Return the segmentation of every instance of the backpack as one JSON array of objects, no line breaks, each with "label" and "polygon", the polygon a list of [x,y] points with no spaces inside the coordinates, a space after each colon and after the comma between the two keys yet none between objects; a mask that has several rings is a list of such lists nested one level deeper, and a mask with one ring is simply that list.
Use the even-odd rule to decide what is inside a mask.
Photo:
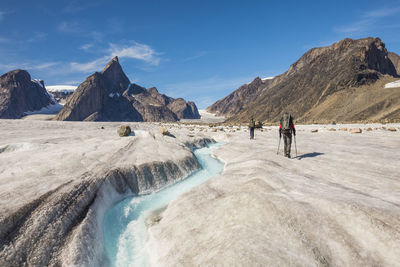
[{"label": "backpack", "polygon": [[256,127],[255,126],[255,122],[254,119],[250,119],[249,123],[249,127],[252,128]]},{"label": "backpack", "polygon": [[291,115],[288,113],[284,113],[284,115],[283,115],[281,124],[282,126],[282,131],[286,132],[290,132],[291,128]]}]

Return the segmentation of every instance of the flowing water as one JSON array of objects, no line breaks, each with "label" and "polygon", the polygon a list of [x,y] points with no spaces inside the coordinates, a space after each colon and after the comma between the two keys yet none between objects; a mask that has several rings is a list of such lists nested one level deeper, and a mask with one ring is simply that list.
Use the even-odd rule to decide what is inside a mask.
[{"label": "flowing water", "polygon": [[105,215],[104,224],[105,253],[111,266],[147,266],[147,257],[145,247],[147,236],[146,220],[149,216],[166,207],[168,203],[179,195],[215,176],[222,172],[224,164],[211,156],[212,149],[222,144],[215,144],[193,151],[202,167],[202,168],[185,179],[162,190],[148,195],[128,197],[111,208]]}]

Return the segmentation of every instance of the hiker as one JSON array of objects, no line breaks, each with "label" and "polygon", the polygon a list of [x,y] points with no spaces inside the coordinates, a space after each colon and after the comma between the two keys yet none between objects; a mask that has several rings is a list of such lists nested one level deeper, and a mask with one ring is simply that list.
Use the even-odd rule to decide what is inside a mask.
[{"label": "hiker", "polygon": [[280,121],[280,123],[279,134],[281,139],[283,133],[284,145],[284,156],[288,157],[288,158],[292,157],[290,155],[292,139],[292,131],[294,136],[296,136],[296,132],[295,127],[293,121],[293,117],[287,112],[285,112],[282,117]]},{"label": "hiker", "polygon": [[250,139],[254,139],[254,132],[255,126],[255,122],[253,117],[252,116],[249,122],[250,135]]}]

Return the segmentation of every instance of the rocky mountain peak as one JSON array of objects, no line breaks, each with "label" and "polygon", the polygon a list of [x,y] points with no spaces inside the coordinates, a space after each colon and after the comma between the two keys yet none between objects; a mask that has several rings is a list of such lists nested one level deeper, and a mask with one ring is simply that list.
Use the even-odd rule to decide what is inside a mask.
[{"label": "rocky mountain peak", "polygon": [[110,61],[101,73],[105,80],[107,84],[107,91],[114,93],[118,93],[122,94],[124,90],[125,90],[129,87],[130,82],[128,78],[125,74],[120,64],[117,56],[110,60]]},{"label": "rocky mountain peak", "polygon": [[398,77],[396,70],[400,58],[395,54],[388,52],[382,40],[378,38],[369,37],[356,40],[348,38],[337,42],[327,47],[312,48],[303,55],[284,73],[271,80],[259,82],[257,78],[252,82],[242,86],[231,94],[207,108],[209,112],[229,117],[230,121],[247,121],[249,116],[256,116],[257,119],[275,121],[279,120],[282,111],[289,108],[293,110],[292,114],[299,120],[306,122],[314,120],[330,120],[353,121],[365,120],[367,118],[381,119],[386,118],[397,118],[400,112],[397,104],[399,100],[397,91],[381,90],[386,82],[392,81]]},{"label": "rocky mountain peak", "polygon": [[31,81],[31,77],[29,73],[27,71],[19,69],[17,69],[12,71],[11,71],[1,76],[1,78],[4,78],[10,81]]},{"label": "rocky mountain peak", "polygon": [[153,88],[149,88],[148,91],[150,94],[159,94],[159,93],[156,87],[151,87]]},{"label": "rocky mountain peak", "polygon": [[9,72],[0,77],[0,118],[14,119],[22,117],[26,112],[39,110],[53,103],[51,98],[44,87],[44,82],[40,80],[36,80],[32,81],[29,73],[24,70],[17,69]]},{"label": "rocky mountain peak", "polygon": [[71,97],[69,97],[63,108],[56,117],[57,120],[94,121],[176,121],[182,118],[200,118],[194,103],[188,105],[184,100],[184,104],[173,106],[173,110],[167,105],[176,100],[159,93],[155,87],[147,89],[136,84],[130,84],[129,80],[124,73],[117,57],[114,57],[107,65],[101,73],[97,72],[87,78],[75,91]]},{"label": "rocky mountain peak", "polygon": [[133,94],[131,95],[141,94],[146,92],[146,88],[140,86],[134,83],[133,83],[131,84],[130,84],[128,89],[127,94]]},{"label": "rocky mountain peak", "polygon": [[120,70],[121,72],[122,68],[119,63],[118,57],[116,56],[110,60],[103,70],[102,73],[103,74],[110,71],[112,72],[115,70],[112,70],[117,68],[119,72]]}]

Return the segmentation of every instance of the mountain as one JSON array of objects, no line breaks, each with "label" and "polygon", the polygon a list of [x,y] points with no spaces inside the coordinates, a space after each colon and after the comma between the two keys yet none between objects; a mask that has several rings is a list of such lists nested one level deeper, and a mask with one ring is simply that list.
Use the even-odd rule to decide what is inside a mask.
[{"label": "mountain", "polygon": [[251,115],[257,120],[277,122],[285,110],[291,111],[297,122],[330,122],[335,121],[346,122],[368,120],[400,120],[400,90],[384,88],[385,83],[393,81],[399,77],[386,49],[384,43],[378,38],[371,37],[357,40],[344,39],[328,47],[314,48],[308,51],[283,74],[265,82],[257,79],[250,84],[241,87],[228,96],[206,109],[211,112],[228,117],[228,121],[247,121]]},{"label": "mountain", "polygon": [[0,118],[5,119],[17,119],[22,117],[27,112],[36,111],[55,103],[51,96],[47,92],[45,88],[43,80],[32,80],[30,75],[27,71],[18,69],[8,72],[0,77]]},{"label": "mountain", "polygon": [[[135,84],[131,84],[129,80],[124,73],[120,65],[117,57],[114,57],[108,64],[101,73],[97,72],[87,78],[75,91],[68,99],[63,108],[57,116],[55,120],[88,121],[175,121],[185,118],[200,118],[196,106],[190,102],[186,103],[183,99],[176,99],[158,93],[156,88],[147,89]],[[175,109],[176,105],[179,101],[179,107]]]},{"label": "mountain", "polygon": [[224,98],[218,101],[206,109],[209,112],[214,113],[218,116],[222,115],[228,117],[233,116],[241,111],[255,99],[262,89],[270,83],[271,83],[271,79],[262,80],[261,78],[257,77],[250,83],[243,85],[232,93]]}]

